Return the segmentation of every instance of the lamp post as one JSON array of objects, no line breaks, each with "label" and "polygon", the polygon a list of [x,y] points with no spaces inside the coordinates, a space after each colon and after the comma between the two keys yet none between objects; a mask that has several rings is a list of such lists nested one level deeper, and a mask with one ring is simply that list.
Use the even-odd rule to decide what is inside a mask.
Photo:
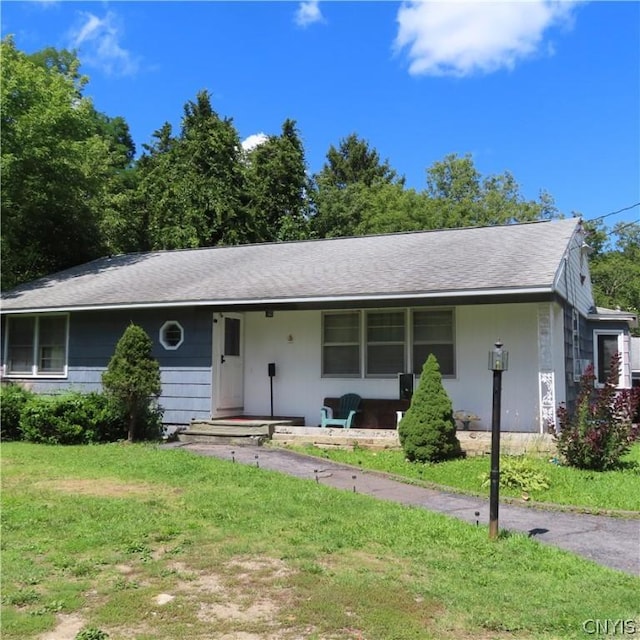
[{"label": "lamp post", "polygon": [[508,370],[508,352],[502,349],[503,343],[498,339],[493,350],[489,352],[489,369],[493,371],[492,433],[491,448],[490,496],[489,539],[495,539],[498,535],[499,484],[500,474],[499,467],[500,457],[500,428],[502,372]]}]

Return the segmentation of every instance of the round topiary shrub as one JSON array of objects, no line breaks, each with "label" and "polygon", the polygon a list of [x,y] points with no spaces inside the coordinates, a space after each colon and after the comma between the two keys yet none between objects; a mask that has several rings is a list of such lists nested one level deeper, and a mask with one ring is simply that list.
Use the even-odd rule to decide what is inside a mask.
[{"label": "round topiary shrub", "polygon": [[402,419],[398,428],[400,442],[409,461],[416,462],[436,462],[463,457],[464,453],[456,436],[456,427],[451,400],[443,386],[438,362],[434,355],[430,354],[423,367],[419,384],[412,398],[410,407]]}]

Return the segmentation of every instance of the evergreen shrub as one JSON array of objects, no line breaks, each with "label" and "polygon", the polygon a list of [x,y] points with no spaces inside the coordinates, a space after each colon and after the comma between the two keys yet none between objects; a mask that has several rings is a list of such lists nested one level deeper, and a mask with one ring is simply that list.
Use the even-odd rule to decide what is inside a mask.
[{"label": "evergreen shrub", "polygon": [[436,462],[463,457],[464,453],[456,436],[456,427],[451,400],[443,386],[438,362],[434,355],[430,354],[423,367],[419,384],[412,397],[410,406],[398,426],[400,442],[409,461],[416,462]]},{"label": "evergreen shrub", "polygon": [[127,328],[118,342],[107,369],[101,377],[105,391],[122,409],[126,417],[128,432],[128,440],[132,441],[149,435],[150,417],[155,417],[157,427],[161,410],[156,403],[161,391],[161,381],[158,361],[152,357],[152,341],[143,328],[132,323]]}]

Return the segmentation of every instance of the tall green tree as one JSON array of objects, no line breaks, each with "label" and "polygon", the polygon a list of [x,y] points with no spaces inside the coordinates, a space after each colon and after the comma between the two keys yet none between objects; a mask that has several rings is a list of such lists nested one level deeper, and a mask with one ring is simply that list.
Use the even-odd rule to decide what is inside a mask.
[{"label": "tall green tree", "polygon": [[[595,302],[600,306],[611,308],[619,307],[624,310],[634,312],[640,316],[640,223],[619,223],[609,233],[614,239],[613,247],[608,251],[602,243],[598,243],[599,237],[595,235],[595,244],[599,249],[592,257],[590,267]],[[637,328],[635,333],[640,335]]]},{"label": "tall green tree", "polygon": [[306,172],[306,165],[304,149],[295,121],[288,119],[283,123],[281,134],[277,136],[269,136],[265,141],[246,153],[244,161],[245,173],[245,195],[247,203],[247,215],[255,234],[251,241],[294,240],[308,238],[308,211],[307,196],[310,187]]},{"label": "tall green tree", "polygon": [[248,223],[244,203],[244,177],[242,168],[240,139],[231,119],[221,117],[213,110],[209,93],[203,90],[197,94],[196,99],[185,104],[180,134],[175,136],[167,123],[154,134],[154,142],[145,148],[145,153],[138,163],[138,190],[133,204],[143,207],[136,219],[148,222],[148,243],[152,249],[169,249],[244,243],[251,238],[252,231]]},{"label": "tall green tree", "polygon": [[552,197],[546,192],[542,192],[538,200],[526,200],[522,195],[518,184],[510,172],[482,177],[469,154],[461,157],[456,154],[449,154],[441,161],[435,163],[427,169],[427,194],[437,206],[442,227],[486,226],[530,221],[555,217],[558,213]]},{"label": "tall green tree", "polygon": [[8,37],[1,42],[0,127],[1,144],[2,258],[2,287],[6,288],[92,259],[100,255],[103,249],[100,231],[102,190],[111,165],[109,145],[97,129],[94,108],[90,101],[81,95],[87,80],[79,74],[79,62],[73,53],[48,51],[40,55],[28,56],[17,49],[12,38]]},{"label": "tall green tree", "polygon": [[378,182],[392,183],[397,182],[404,183],[404,179],[399,177],[387,160],[382,161],[377,150],[370,147],[367,141],[353,133],[341,140],[337,148],[331,145],[326,155],[326,161],[321,170],[315,178],[318,185],[324,187],[329,186],[343,188],[350,184],[362,183],[369,187]]},{"label": "tall green tree", "polygon": [[314,214],[311,220],[311,224],[314,234],[320,237],[331,237],[356,235],[366,217],[370,201],[376,198],[376,194],[370,191],[379,188],[383,191],[385,186],[392,185],[402,190],[405,178],[399,176],[386,159],[382,161],[377,150],[369,146],[368,142],[360,138],[355,134],[351,134],[340,141],[338,148],[331,145],[326,155],[326,160],[322,168],[314,177],[315,188],[313,192]]}]

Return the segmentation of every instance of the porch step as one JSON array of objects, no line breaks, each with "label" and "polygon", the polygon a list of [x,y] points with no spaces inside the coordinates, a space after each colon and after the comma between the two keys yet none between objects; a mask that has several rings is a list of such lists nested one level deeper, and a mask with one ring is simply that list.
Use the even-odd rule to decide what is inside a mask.
[{"label": "porch step", "polygon": [[207,420],[193,420],[187,429],[178,433],[178,440],[187,443],[248,444],[261,444],[272,437],[274,429],[277,425],[291,426],[295,424],[304,424],[304,418],[265,418],[258,416],[242,416]]}]

